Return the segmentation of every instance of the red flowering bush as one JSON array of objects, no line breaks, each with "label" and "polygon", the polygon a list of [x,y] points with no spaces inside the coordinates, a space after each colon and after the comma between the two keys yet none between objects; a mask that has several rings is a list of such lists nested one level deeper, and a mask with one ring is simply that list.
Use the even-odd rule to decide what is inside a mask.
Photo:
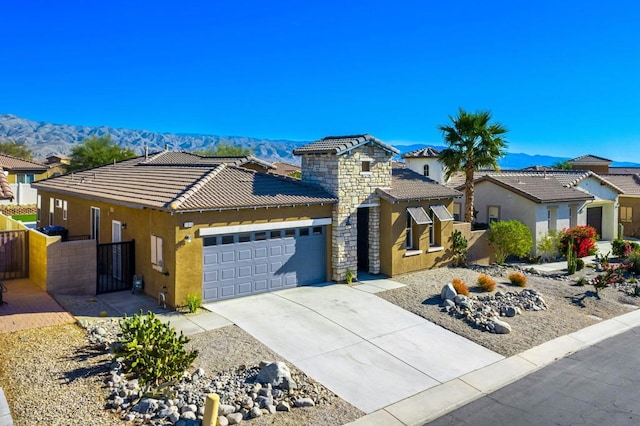
[{"label": "red flowering bush", "polygon": [[597,251],[596,243],[597,239],[597,231],[592,226],[575,226],[575,227],[563,230],[560,239],[560,250],[562,255],[566,256],[567,252],[567,248],[570,241],[573,240],[574,253],[580,258],[595,254]]}]

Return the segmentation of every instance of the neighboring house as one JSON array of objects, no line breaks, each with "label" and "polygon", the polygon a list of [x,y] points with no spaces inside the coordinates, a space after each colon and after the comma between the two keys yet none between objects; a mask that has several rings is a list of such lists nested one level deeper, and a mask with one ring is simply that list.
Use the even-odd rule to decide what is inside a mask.
[{"label": "neighboring house", "polygon": [[0,153],[0,167],[4,170],[5,178],[9,185],[14,196],[11,200],[2,201],[3,204],[32,205],[36,203],[36,191],[32,189],[30,184],[35,181],[48,177],[49,168],[45,165],[37,162],[25,160]]},{"label": "neighboring house", "polygon": [[50,170],[49,172],[49,176],[57,176],[66,173],[66,168],[70,163],[72,157],[62,154],[55,154],[57,155],[52,155],[46,158],[46,160],[44,164],[48,166]]},{"label": "neighboring house", "polygon": [[619,196],[618,220],[621,226],[621,233],[620,237],[640,237],[640,175],[636,174],[623,175],[611,174],[602,177],[620,189],[622,192]]},{"label": "neighboring house", "polygon": [[525,224],[532,232],[534,243],[531,254],[537,255],[537,242],[551,231],[558,231],[578,225],[587,225],[587,204],[595,200],[594,196],[582,190],[572,187],[568,187],[552,176],[541,174],[526,174],[497,173],[483,176],[475,180],[475,208],[477,212],[476,220],[481,223],[489,223],[502,220],[517,220]]},{"label": "neighboring house", "polygon": [[445,180],[446,168],[440,163],[439,159],[440,151],[429,147],[424,148],[405,153],[402,157],[405,161],[406,167],[416,172],[432,179],[437,182],[445,184]]},{"label": "neighboring house", "polygon": [[589,170],[595,173],[600,174],[607,174],[610,166],[612,162],[612,160],[589,154],[587,154],[567,161],[571,165],[573,170]]},{"label": "neighboring house", "polygon": [[[328,138],[295,150],[302,158],[302,180],[253,171],[209,157],[166,151],[49,179],[33,184],[39,191],[39,226],[60,225],[68,229],[70,239],[84,234],[102,244],[135,240],[135,274],[143,274],[146,294],[155,295],[166,286],[170,306],[183,304],[188,294],[200,294],[206,302],[332,280],[344,281],[347,270],[393,274],[445,264],[452,259],[449,241],[453,226],[448,210],[458,192],[407,170],[392,171],[391,162],[395,149],[368,135]],[[99,274],[120,274],[119,266],[106,271],[98,266]],[[114,245],[113,256],[120,256]]]},{"label": "neighboring house", "polygon": [[300,166],[287,163],[283,162],[274,162],[273,165],[276,169],[271,170],[271,173],[280,175],[285,176],[294,177],[301,174],[301,168]]},{"label": "neighboring house", "polygon": [[[588,171],[547,171],[537,172],[503,171],[499,172],[491,171],[476,172],[476,183],[486,176],[490,176],[499,179],[505,175],[504,182],[514,182],[511,178],[524,180],[537,177],[543,179],[535,181],[548,190],[553,186],[557,188],[558,194],[561,188],[580,190],[587,198],[586,204],[579,208],[579,213],[584,213],[584,220],[580,214],[572,220],[567,221],[568,217],[564,215],[564,221],[557,215],[561,214],[560,205],[546,203],[550,209],[550,229],[560,230],[577,225],[589,225],[596,229],[601,240],[614,240],[618,234],[618,195],[623,192],[614,185],[595,173]],[[510,200],[501,192],[499,196],[488,191],[480,190],[476,187],[474,199],[474,209],[476,213],[476,223],[489,223],[497,218],[497,220],[516,219],[528,224],[523,217],[512,216],[506,217],[495,212],[500,211],[502,205],[509,204]],[[448,183],[458,189],[462,188],[463,177],[457,176]],[[540,227],[531,227],[532,232],[537,233]],[[531,193],[539,195],[541,200],[545,200],[543,194]],[[523,184],[512,188],[529,187]],[[464,210],[463,199],[460,208]],[[567,211],[566,206],[562,209]]]}]

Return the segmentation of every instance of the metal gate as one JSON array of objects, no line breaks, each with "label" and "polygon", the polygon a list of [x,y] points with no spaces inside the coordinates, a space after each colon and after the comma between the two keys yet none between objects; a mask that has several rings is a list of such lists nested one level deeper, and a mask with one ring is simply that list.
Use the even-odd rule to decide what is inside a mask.
[{"label": "metal gate", "polygon": [[135,242],[134,240],[125,242],[97,244],[97,284],[96,293],[98,294],[128,290],[132,289],[133,277],[135,270]]},{"label": "metal gate", "polygon": [[0,279],[6,279],[23,278],[28,277],[27,244],[27,236],[28,230],[10,230],[8,231],[0,231]]}]

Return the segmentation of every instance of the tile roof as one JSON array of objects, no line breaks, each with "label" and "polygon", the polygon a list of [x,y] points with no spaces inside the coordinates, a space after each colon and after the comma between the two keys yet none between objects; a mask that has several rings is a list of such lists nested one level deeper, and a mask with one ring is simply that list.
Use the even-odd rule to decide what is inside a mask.
[{"label": "tile roof", "polygon": [[301,168],[300,166],[287,163],[283,162],[274,162],[273,165],[276,169],[272,170],[271,169],[271,173],[280,175],[284,176],[288,176],[292,173],[297,172],[301,172]]},{"label": "tile roof", "polygon": [[611,160],[597,156],[589,154],[585,155],[569,160],[568,159],[568,163],[573,164],[600,164],[604,163],[609,164],[613,161]]},{"label": "tile roof", "polygon": [[546,178],[543,174],[533,175],[505,174],[493,174],[491,175],[486,175],[477,180],[476,185],[485,182],[491,182],[497,185],[510,190],[537,203],[543,203],[590,200],[594,199],[593,196],[579,189],[565,186],[552,176],[547,175]]},{"label": "tile roof", "polygon": [[314,154],[333,154],[340,155],[356,147],[370,143],[375,145],[384,150],[394,154],[400,154],[397,149],[368,134],[360,135],[338,136],[329,136],[301,147],[294,149],[293,155]]},{"label": "tile roof", "polygon": [[[508,175],[525,177],[532,176],[552,177],[558,181],[561,185],[568,187],[573,187],[585,179],[592,177],[602,183],[609,186],[619,193],[623,192],[613,184],[594,172],[586,170],[548,170],[538,171],[528,170],[524,171],[520,170],[504,170],[500,171],[488,170],[474,172],[474,179],[476,181],[485,176],[497,176]],[[464,173],[455,173],[446,184],[449,187],[461,189],[465,182],[465,177]]]},{"label": "tile roof", "polygon": [[250,155],[246,156],[201,156],[193,153],[173,151],[162,151],[154,154],[149,154],[148,159],[144,160],[146,164],[161,165],[176,165],[189,166],[212,165],[226,164],[240,166],[251,163],[258,164],[268,169],[274,169],[273,164]]},{"label": "tile roof", "polygon": [[408,152],[402,155],[402,158],[439,158],[440,151],[436,149],[429,147],[425,147],[420,149]]},{"label": "tile roof", "polygon": [[2,167],[0,167],[0,199],[6,200],[7,199],[12,200],[14,197],[14,195],[11,188],[7,178]]},{"label": "tile roof", "polygon": [[[161,163],[140,157],[91,169],[34,182],[32,186],[39,190],[43,190],[103,201],[168,211],[212,210],[232,208],[244,208],[332,203],[337,200],[321,189],[302,184],[299,180],[261,173],[227,164],[209,164],[205,161],[187,164],[182,161],[189,157],[172,155],[164,158]],[[171,160],[175,160],[176,164],[167,164]]]},{"label": "tile roof", "polygon": [[447,198],[454,198],[462,196],[460,192],[446,186],[442,185],[431,179],[406,168],[392,168],[392,188],[377,188],[376,192],[379,196],[392,202],[418,200],[440,199]]},{"label": "tile roof", "polygon": [[39,171],[44,172],[49,169],[46,165],[34,161],[30,161],[3,154],[0,154],[0,167],[2,167],[6,170],[15,171],[27,170],[32,171]]},{"label": "tile roof", "polygon": [[613,174],[617,175],[624,174],[640,174],[640,167],[609,167],[608,171],[608,175],[613,175]]},{"label": "tile roof", "polygon": [[617,187],[621,189],[623,195],[634,196],[640,196],[640,175],[636,174],[630,175],[614,175],[611,174],[607,175],[602,175],[604,179]]}]

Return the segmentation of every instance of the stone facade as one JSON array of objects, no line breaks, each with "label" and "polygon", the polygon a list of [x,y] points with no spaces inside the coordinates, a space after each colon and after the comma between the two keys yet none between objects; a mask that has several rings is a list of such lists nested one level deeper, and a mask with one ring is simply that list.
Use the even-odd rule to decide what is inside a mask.
[{"label": "stone facade", "polygon": [[380,273],[380,249],[379,236],[380,218],[379,199],[375,192],[377,187],[390,187],[392,176],[392,154],[370,143],[352,149],[339,155],[333,154],[302,154],[302,182],[309,184],[319,186],[339,199],[333,211],[332,234],[332,280],[344,281],[347,270],[356,271],[358,263],[357,254],[357,208],[362,205],[369,207],[369,273]]}]

